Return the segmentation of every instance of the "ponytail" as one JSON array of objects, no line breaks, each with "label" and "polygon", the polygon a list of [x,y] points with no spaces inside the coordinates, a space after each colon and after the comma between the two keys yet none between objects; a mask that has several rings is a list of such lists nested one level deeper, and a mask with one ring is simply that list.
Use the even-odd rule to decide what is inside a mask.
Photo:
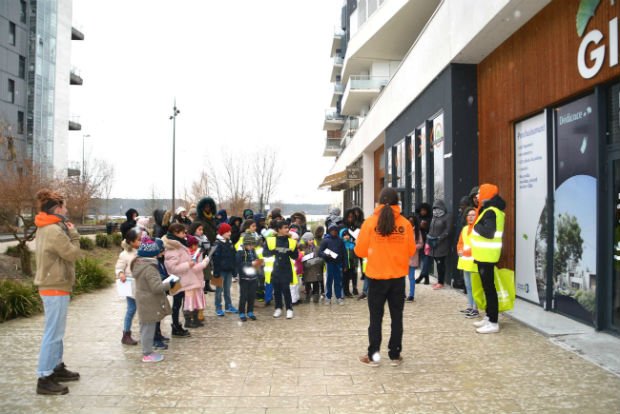
[{"label": "ponytail", "polygon": [[383,205],[378,219],[377,230],[382,236],[386,237],[392,234],[395,226],[395,218],[392,206],[398,204],[398,193],[392,188],[384,188],[379,195],[379,203]]}]

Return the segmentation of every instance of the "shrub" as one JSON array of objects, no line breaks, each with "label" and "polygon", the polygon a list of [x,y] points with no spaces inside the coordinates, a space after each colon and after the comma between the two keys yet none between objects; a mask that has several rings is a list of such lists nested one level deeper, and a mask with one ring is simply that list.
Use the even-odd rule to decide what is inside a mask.
[{"label": "shrub", "polygon": [[80,248],[83,250],[93,250],[95,245],[92,239],[91,238],[82,236],[79,240],[80,240]]},{"label": "shrub", "polygon": [[0,281],[0,322],[22,316],[27,317],[39,312],[42,310],[42,303],[36,287],[30,282],[26,283],[10,280]]},{"label": "shrub", "polygon": [[121,233],[119,232],[117,232],[112,234],[113,242],[115,246],[121,246],[121,245],[123,238]]},{"label": "shrub", "polygon": [[82,258],[77,260],[75,264],[76,278],[74,289],[74,293],[77,294],[94,290],[109,286],[113,281],[105,269],[98,260],[90,258]]},{"label": "shrub", "polygon": [[104,233],[98,233],[100,234],[96,234],[95,243],[98,247],[105,248],[110,248],[113,242],[112,237]]},{"label": "shrub", "polygon": [[9,246],[11,247],[7,247],[5,254],[12,257],[16,257],[16,258],[20,257],[20,254],[18,246]]}]

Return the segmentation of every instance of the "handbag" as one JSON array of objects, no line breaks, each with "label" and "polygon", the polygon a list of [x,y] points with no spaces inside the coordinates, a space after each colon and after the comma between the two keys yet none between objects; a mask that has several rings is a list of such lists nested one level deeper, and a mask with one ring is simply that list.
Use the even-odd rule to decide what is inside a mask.
[{"label": "handbag", "polygon": [[424,253],[427,257],[428,256],[431,254],[431,248],[429,244],[427,242],[424,247]]},{"label": "handbag", "polygon": [[[499,312],[505,312],[513,309],[516,295],[514,280],[514,271],[510,269],[499,269],[495,266],[494,271],[494,281],[498,299],[498,306]],[[472,295],[479,309],[484,310],[486,309],[486,300],[480,276],[477,272],[471,272],[472,291]]]},{"label": "handbag", "polygon": [[210,281],[211,284],[217,288],[222,288],[223,286],[223,279],[220,275],[220,277],[217,277],[213,276]]}]

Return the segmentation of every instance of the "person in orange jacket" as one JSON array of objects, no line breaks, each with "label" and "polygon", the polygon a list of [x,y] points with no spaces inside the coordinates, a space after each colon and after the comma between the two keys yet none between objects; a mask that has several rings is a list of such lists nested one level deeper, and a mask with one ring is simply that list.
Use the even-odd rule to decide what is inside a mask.
[{"label": "person in orange jacket", "polygon": [[379,197],[379,205],[374,212],[363,224],[354,251],[357,256],[367,258],[366,275],[369,281],[368,296],[369,317],[370,321],[368,332],[369,336],[369,345],[367,354],[359,357],[360,362],[368,366],[375,367],[379,365],[383,312],[387,300],[392,322],[391,327],[391,335],[388,346],[391,366],[399,366],[402,362],[403,315],[405,292],[405,281],[409,271],[409,258],[415,254],[416,248],[412,226],[408,220],[402,216],[398,204],[398,194],[393,188],[384,188]]}]

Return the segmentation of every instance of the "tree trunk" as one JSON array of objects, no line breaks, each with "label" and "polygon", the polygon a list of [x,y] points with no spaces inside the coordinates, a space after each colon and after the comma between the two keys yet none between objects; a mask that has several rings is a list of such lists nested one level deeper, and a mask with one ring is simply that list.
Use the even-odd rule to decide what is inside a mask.
[{"label": "tree trunk", "polygon": [[17,247],[18,251],[19,251],[21,268],[23,274],[30,277],[34,275],[33,274],[31,259],[32,253],[27,246],[25,241],[20,241]]}]

